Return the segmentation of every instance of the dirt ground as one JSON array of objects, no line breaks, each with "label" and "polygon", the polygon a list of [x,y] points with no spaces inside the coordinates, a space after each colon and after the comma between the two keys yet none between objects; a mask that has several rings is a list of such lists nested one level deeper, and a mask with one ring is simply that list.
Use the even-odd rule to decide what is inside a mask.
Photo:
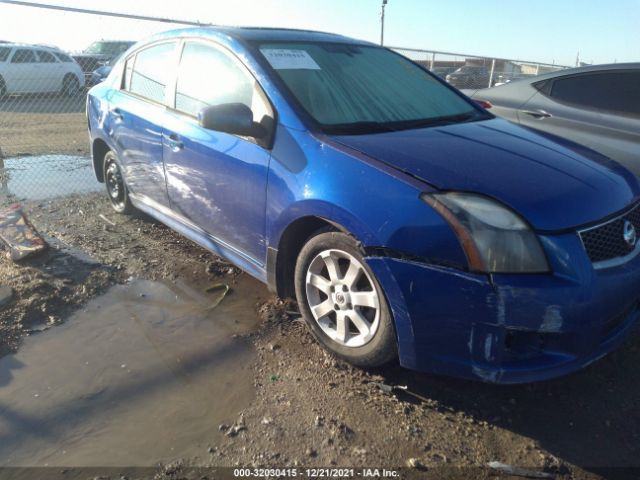
[{"label": "dirt ground", "polygon": [[89,149],[85,111],[85,95],[70,98],[54,94],[10,96],[0,100],[0,146],[2,150],[0,157],[12,157],[28,155],[51,154],[89,154]]},{"label": "dirt ground", "polygon": [[[218,428],[225,433],[206,450],[205,461],[186,458],[176,467],[166,467],[164,478],[180,478],[181,465],[216,466],[285,466],[406,467],[430,473],[429,478],[480,478],[487,472],[478,468],[494,461],[547,472],[558,478],[626,478],[624,468],[640,468],[640,339],[636,333],[621,349],[582,372],[558,380],[522,386],[501,387],[411,372],[394,365],[375,371],[357,370],[325,353],[311,338],[292,303],[273,298],[254,307],[263,324],[257,331],[247,334],[257,352],[254,374],[255,396],[250,406]],[[12,287],[12,295],[0,309],[0,351],[3,355],[19,348],[23,337],[64,322],[71,312],[112,285],[126,283],[130,278],[170,281],[184,280],[203,285],[221,281],[237,287],[244,273],[145,216],[127,217],[115,215],[101,193],[36,203],[26,205],[32,221],[53,246],[50,252],[19,266],[0,259],[0,285]],[[406,386],[408,390],[386,391],[381,385]]]}]

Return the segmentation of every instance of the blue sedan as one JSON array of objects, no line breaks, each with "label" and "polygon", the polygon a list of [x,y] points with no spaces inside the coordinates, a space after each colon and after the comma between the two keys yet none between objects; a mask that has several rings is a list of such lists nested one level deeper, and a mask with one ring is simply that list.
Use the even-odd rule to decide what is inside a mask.
[{"label": "blue sedan", "polygon": [[388,49],[337,35],[282,29],[236,28],[193,28],[162,33],[132,47],[113,68],[109,78],[89,91],[87,109],[95,174],[105,186],[114,209],[122,214],[140,209],[208,249],[230,260],[283,297],[295,297],[311,332],[326,349],[357,366],[372,367],[397,359],[407,368],[500,383],[530,382],[569,373],[593,362],[621,343],[637,319],[640,294],[640,241],[640,185],[634,176],[615,162],[577,144],[498,119],[425,69]]}]

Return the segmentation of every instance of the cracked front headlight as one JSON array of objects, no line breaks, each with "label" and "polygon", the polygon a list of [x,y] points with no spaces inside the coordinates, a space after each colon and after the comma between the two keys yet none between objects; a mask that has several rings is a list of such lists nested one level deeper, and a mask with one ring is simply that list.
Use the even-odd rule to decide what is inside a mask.
[{"label": "cracked front headlight", "polygon": [[470,270],[489,273],[544,273],[550,270],[544,251],[537,236],[523,219],[510,209],[494,200],[478,194],[455,192],[424,194],[420,197],[439,212],[452,227],[458,237],[467,257]]}]

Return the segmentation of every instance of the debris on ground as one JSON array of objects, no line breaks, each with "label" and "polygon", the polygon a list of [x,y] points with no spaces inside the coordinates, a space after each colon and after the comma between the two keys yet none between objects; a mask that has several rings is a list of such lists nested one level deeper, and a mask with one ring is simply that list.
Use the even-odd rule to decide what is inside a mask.
[{"label": "debris on ground", "polygon": [[239,433],[242,431],[246,430],[246,427],[244,419],[244,415],[245,414],[241,413],[237,421],[230,427],[229,427],[225,433],[226,437],[235,437]]},{"label": "debris on ground", "polygon": [[518,476],[527,478],[542,479],[554,479],[555,475],[551,473],[544,472],[532,470],[514,466],[497,461],[492,461],[487,464],[490,468],[506,474],[514,476]]},{"label": "debris on ground", "polygon": [[225,297],[230,290],[229,284],[221,283],[216,283],[205,289],[205,293],[216,293],[216,296],[212,302],[208,307],[209,311],[210,310],[218,306]]},{"label": "debris on ground", "polygon": [[409,458],[407,462],[407,466],[411,468],[414,468],[418,470],[425,470],[426,468],[425,466],[419,459],[415,458]]},{"label": "debris on ground", "polygon": [[7,257],[13,261],[19,261],[35,254],[43,252],[47,247],[46,243],[36,230],[23,212],[20,204],[15,204],[0,213],[0,238],[8,250]]},{"label": "debris on ground", "polygon": [[99,214],[98,216],[106,223],[111,226],[115,227],[116,225],[116,223],[107,218],[104,214]]}]

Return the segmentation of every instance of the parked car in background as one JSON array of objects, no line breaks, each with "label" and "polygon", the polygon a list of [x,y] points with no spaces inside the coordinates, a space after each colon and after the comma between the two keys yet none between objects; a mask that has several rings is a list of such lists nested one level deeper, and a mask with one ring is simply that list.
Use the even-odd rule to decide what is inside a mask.
[{"label": "parked car in background", "polygon": [[435,67],[429,71],[433,73],[443,79],[446,79],[446,76],[451,73],[455,71],[459,67]]},{"label": "parked car in background", "polygon": [[95,70],[106,65],[115,58],[119,56],[131,47],[136,42],[130,41],[99,40],[93,43],[81,53],[71,55],[80,65],[88,83],[90,82],[90,78]]},{"label": "parked car in background", "polygon": [[87,86],[91,87],[100,83],[106,79],[110,73],[113,67],[118,61],[122,54],[120,54],[106,64],[98,68],[94,71],[90,75],[87,80]]},{"label": "parked car in background", "polygon": [[446,81],[457,88],[483,88],[489,86],[490,72],[485,66],[465,65],[446,75]]},{"label": "parked car in background", "polygon": [[496,117],[409,59],[377,45],[332,34],[294,30],[209,27],[165,32],[140,44],[117,63],[107,80],[88,91],[87,111],[94,170],[116,212],[126,213],[138,208],[210,250],[224,256],[284,297],[295,297],[310,331],[325,348],[355,365],[373,367],[398,357],[404,367],[494,382],[512,383],[533,381],[565,374],[592,363],[621,343],[637,321],[640,293],[640,181],[618,164],[573,142],[541,134]]},{"label": "parked car in background", "polygon": [[598,65],[564,70],[519,80],[495,88],[478,90],[472,93],[472,98],[489,101],[493,105],[492,112],[510,120],[548,133],[566,138],[586,146],[623,164],[637,175],[640,175],[640,63]]},{"label": "parked car in background", "polygon": [[68,55],[59,49],[51,47],[11,43],[2,43],[0,47],[0,97],[9,94],[38,93],[60,92],[68,96],[76,96],[85,85],[84,75],[78,64]]}]

